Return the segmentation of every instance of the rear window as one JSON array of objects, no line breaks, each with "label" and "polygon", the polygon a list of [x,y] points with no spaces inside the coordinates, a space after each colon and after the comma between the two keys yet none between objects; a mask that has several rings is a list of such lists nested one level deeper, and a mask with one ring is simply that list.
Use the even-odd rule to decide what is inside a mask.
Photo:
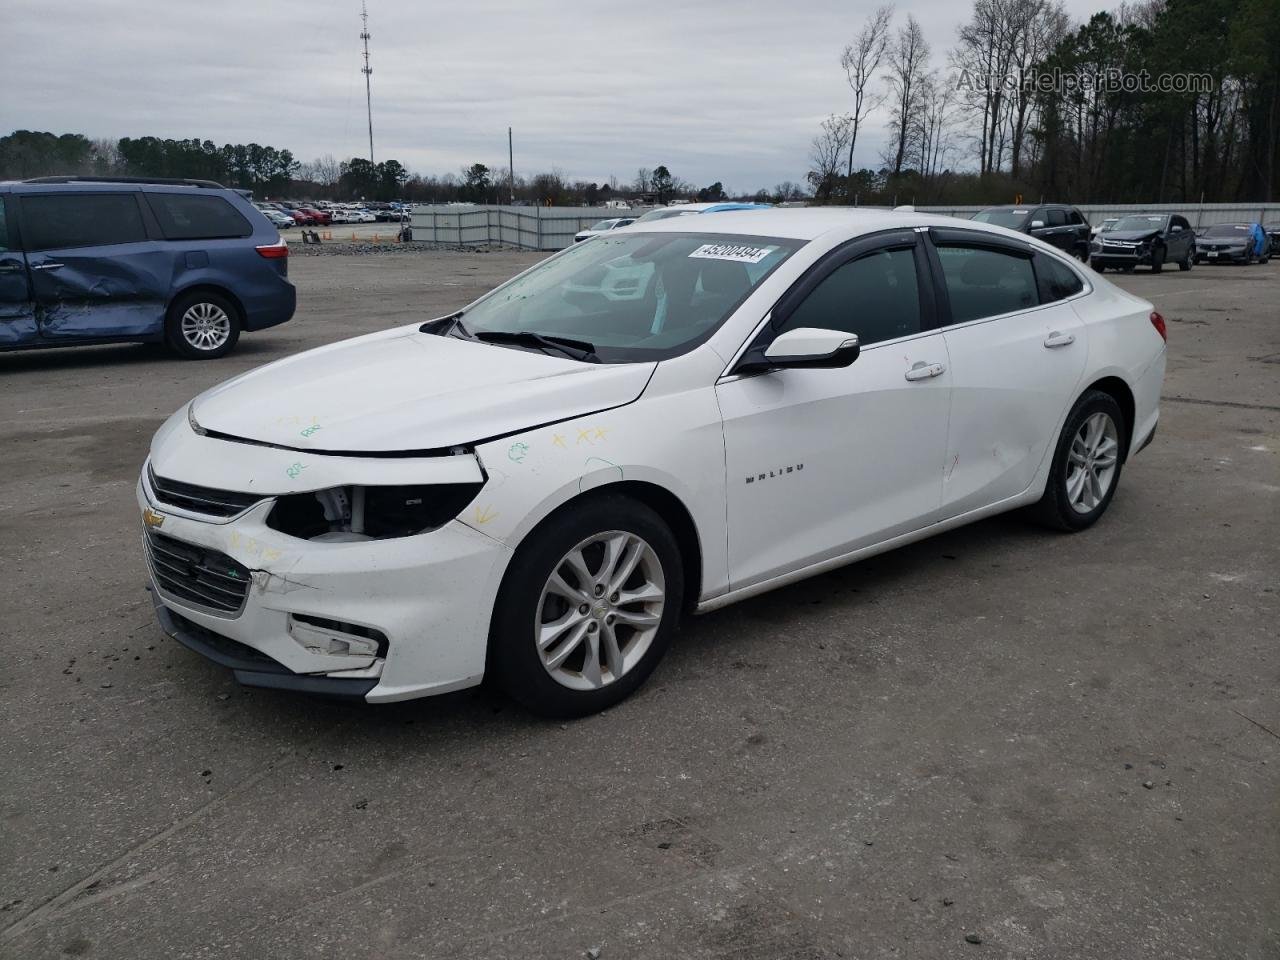
[{"label": "rear window", "polygon": [[252,235],[252,227],[248,220],[225,199],[218,196],[169,193],[154,193],[146,195],[167,240],[217,239],[245,237]]},{"label": "rear window", "polygon": [[59,194],[25,195],[20,197],[22,226],[25,248],[33,251],[119,244],[143,241],[147,236],[135,194],[96,194],[68,192]]},{"label": "rear window", "polygon": [[1028,208],[1011,209],[993,208],[976,213],[973,218],[975,221],[989,223],[1012,229],[1020,229],[1030,213]]}]

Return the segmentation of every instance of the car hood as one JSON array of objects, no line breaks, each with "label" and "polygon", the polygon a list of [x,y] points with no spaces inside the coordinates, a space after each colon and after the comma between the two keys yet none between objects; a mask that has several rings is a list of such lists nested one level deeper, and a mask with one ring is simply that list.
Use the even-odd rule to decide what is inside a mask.
[{"label": "car hood", "polygon": [[1240,246],[1246,246],[1254,242],[1254,237],[1250,235],[1234,235],[1218,236],[1206,235],[1201,238],[1207,243]]},{"label": "car hood", "polygon": [[520,349],[422,333],[414,326],[329,345],[260,367],[203,393],[193,402],[192,416],[202,430],[227,437],[308,451],[395,453],[446,449],[627,404],[639,398],[657,364],[592,364]]},{"label": "car hood", "polygon": [[1125,231],[1112,231],[1101,233],[1098,237],[1105,241],[1137,242],[1154,238],[1159,234],[1160,230],[1127,230]]}]

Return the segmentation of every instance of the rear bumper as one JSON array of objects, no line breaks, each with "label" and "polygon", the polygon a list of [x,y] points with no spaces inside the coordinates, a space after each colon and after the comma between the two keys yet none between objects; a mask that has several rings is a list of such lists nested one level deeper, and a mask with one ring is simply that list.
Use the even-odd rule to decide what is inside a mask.
[{"label": "rear bumper", "polygon": [[284,323],[292,318],[296,310],[296,289],[293,283],[285,278],[281,278],[279,289],[269,294],[258,295],[243,303],[245,314],[245,330],[249,331],[260,330]]}]

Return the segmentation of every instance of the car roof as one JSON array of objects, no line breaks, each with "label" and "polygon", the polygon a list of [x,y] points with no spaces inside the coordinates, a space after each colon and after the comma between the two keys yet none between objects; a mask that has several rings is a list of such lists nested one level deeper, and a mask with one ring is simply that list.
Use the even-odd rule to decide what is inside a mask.
[{"label": "car roof", "polygon": [[892,229],[908,229],[919,226],[957,227],[1027,240],[1026,236],[994,225],[948,216],[903,211],[899,212],[881,208],[808,207],[804,208],[761,208],[699,215],[695,224],[682,217],[635,223],[628,228],[628,232],[710,233],[731,236],[765,236],[808,241],[839,230],[850,237]]}]

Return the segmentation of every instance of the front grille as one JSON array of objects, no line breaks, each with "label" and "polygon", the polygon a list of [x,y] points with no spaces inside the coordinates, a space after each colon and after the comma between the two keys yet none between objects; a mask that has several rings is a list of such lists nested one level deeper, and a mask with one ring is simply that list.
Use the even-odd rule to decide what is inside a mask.
[{"label": "front grille", "polygon": [[224,554],[147,530],[145,540],[147,554],[153,576],[160,590],[174,599],[219,612],[238,614],[247,599],[251,571]]},{"label": "front grille", "polygon": [[160,477],[148,466],[150,484],[157,500],[165,505],[221,518],[234,516],[265,498],[259,495],[220,490]]}]

